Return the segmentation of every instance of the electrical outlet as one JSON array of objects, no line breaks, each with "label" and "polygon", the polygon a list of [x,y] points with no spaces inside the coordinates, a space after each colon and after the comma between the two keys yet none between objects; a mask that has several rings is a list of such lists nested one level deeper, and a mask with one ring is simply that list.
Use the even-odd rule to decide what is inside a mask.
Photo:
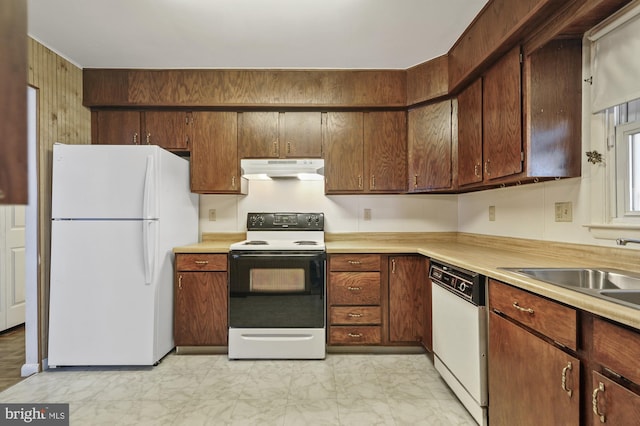
[{"label": "electrical outlet", "polygon": [[555,205],[555,222],[572,222],[573,218],[572,217],[572,202],[556,202]]},{"label": "electrical outlet", "polygon": [[216,209],[209,209],[209,221],[216,221],[217,217],[217,214]]},{"label": "electrical outlet", "polygon": [[369,208],[365,208],[364,211],[364,220],[367,221],[371,221],[372,218],[371,213],[371,209]]},{"label": "electrical outlet", "polygon": [[495,216],[496,210],[495,206],[489,206],[489,221],[494,221],[496,220]]}]

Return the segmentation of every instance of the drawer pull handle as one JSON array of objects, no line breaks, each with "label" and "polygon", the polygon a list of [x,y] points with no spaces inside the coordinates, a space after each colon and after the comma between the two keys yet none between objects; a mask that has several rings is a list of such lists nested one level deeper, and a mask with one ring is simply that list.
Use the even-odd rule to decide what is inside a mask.
[{"label": "drawer pull handle", "polygon": [[519,305],[517,301],[515,302],[514,302],[512,306],[516,309],[522,312],[525,312],[531,315],[535,314],[534,313],[534,310],[530,308],[524,308],[520,306]]},{"label": "drawer pull handle", "polygon": [[601,423],[605,423],[605,415],[604,415],[599,412],[598,405],[598,393],[606,391],[605,390],[604,383],[600,382],[597,388],[593,391],[592,397],[592,401],[593,411],[596,416],[598,416]]},{"label": "drawer pull handle", "polygon": [[572,363],[568,362],[567,366],[564,367],[562,371],[562,389],[567,393],[569,398],[571,398],[572,394],[572,390],[571,389],[567,389],[566,384],[566,379],[567,371],[572,371]]},{"label": "drawer pull handle", "polygon": [[195,264],[200,265],[205,265],[209,263],[207,260],[194,260]]},{"label": "drawer pull handle", "polygon": [[348,333],[348,336],[354,338],[360,338],[362,337],[362,333],[350,333],[352,332]]},{"label": "drawer pull handle", "polygon": [[179,275],[178,282],[178,286],[181,291],[183,288],[182,279],[183,281],[183,275]]},{"label": "drawer pull handle", "polygon": [[363,315],[364,314],[352,313],[347,313],[348,317],[353,318],[361,318]]},{"label": "drawer pull handle", "polygon": [[359,291],[363,288],[359,287],[348,286],[347,289],[350,291]]},{"label": "drawer pull handle", "polygon": [[349,260],[348,263],[352,265],[359,265],[362,263],[359,261]]}]

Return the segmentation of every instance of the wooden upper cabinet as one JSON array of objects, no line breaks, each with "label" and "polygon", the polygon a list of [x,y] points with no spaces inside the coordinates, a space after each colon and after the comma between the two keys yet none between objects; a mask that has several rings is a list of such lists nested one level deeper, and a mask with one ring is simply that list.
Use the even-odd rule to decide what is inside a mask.
[{"label": "wooden upper cabinet", "polygon": [[279,112],[261,112],[246,112],[238,113],[238,154],[240,158],[278,158],[279,154],[279,138],[278,134],[279,130],[278,122]]},{"label": "wooden upper cabinet", "polygon": [[458,99],[458,121],[457,125],[458,129],[458,185],[462,186],[483,181],[483,164],[482,151],[483,147],[482,130],[482,80],[479,79],[459,94]]},{"label": "wooden upper cabinet", "polygon": [[122,145],[137,145],[142,143],[141,120],[141,111],[109,110],[94,110],[92,113],[92,144]]},{"label": "wooden upper cabinet", "polygon": [[322,158],[322,119],[321,112],[288,112],[257,111],[238,113],[238,148],[240,158]]},{"label": "wooden upper cabinet", "polygon": [[365,190],[369,192],[406,192],[407,148],[407,120],[405,111],[379,111],[364,113],[364,150],[365,172]]},{"label": "wooden upper cabinet", "polygon": [[181,150],[185,151],[189,150],[189,140],[188,127],[191,122],[191,114],[183,111],[146,111],[144,114],[144,137],[142,143],[157,145],[169,150]]},{"label": "wooden upper cabinet", "polygon": [[27,0],[5,0],[0,3],[0,92],[2,96],[0,100],[0,138],[2,142],[0,146],[0,204],[26,204],[28,200],[27,121],[27,16]]},{"label": "wooden upper cabinet", "polygon": [[484,75],[483,100],[483,132],[484,154],[484,180],[489,181],[520,173],[523,169],[522,126],[521,87],[521,62],[520,47],[518,46],[510,51]]},{"label": "wooden upper cabinet", "polygon": [[280,114],[280,140],[282,141],[280,156],[292,158],[322,158],[322,117],[321,112],[286,112]]},{"label": "wooden upper cabinet", "polygon": [[191,123],[191,113],[183,111],[149,111],[127,110],[93,110],[92,115],[92,143],[97,144],[124,145],[142,145],[146,144],[157,145],[169,150],[180,151],[188,151],[190,147],[189,140],[189,127]]},{"label": "wooden upper cabinet", "polygon": [[447,100],[408,111],[408,192],[420,192],[452,189],[452,137],[451,133],[452,125],[451,113],[452,109],[451,101]]},{"label": "wooden upper cabinet", "polygon": [[238,155],[237,136],[237,114],[233,112],[198,111],[193,113],[193,120],[191,156],[191,191],[199,193],[245,193],[246,187],[240,175],[240,167]]},{"label": "wooden upper cabinet", "polygon": [[363,112],[327,112],[323,124],[323,149],[325,160],[325,193],[346,193],[361,192],[363,188],[364,172],[363,123]]},{"label": "wooden upper cabinet", "polygon": [[525,170],[528,177],[578,177],[581,173],[581,151],[582,147],[581,136],[582,114],[582,39],[560,39],[548,43],[525,58],[524,63],[523,95],[524,115]]}]

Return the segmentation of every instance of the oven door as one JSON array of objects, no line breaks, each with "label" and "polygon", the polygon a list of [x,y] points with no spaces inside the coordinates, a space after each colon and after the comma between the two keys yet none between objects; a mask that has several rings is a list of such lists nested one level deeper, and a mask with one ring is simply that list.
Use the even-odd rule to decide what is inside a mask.
[{"label": "oven door", "polygon": [[230,255],[229,274],[229,328],[325,328],[325,274],[326,254],[322,252],[310,252],[232,251]]}]

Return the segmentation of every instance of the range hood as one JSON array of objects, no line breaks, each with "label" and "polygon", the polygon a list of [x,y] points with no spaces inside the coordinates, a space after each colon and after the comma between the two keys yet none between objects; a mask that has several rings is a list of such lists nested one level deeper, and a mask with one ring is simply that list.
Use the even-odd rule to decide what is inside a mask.
[{"label": "range hood", "polygon": [[241,159],[241,164],[242,174],[246,179],[253,180],[286,179],[313,180],[322,180],[324,177],[324,159]]}]

